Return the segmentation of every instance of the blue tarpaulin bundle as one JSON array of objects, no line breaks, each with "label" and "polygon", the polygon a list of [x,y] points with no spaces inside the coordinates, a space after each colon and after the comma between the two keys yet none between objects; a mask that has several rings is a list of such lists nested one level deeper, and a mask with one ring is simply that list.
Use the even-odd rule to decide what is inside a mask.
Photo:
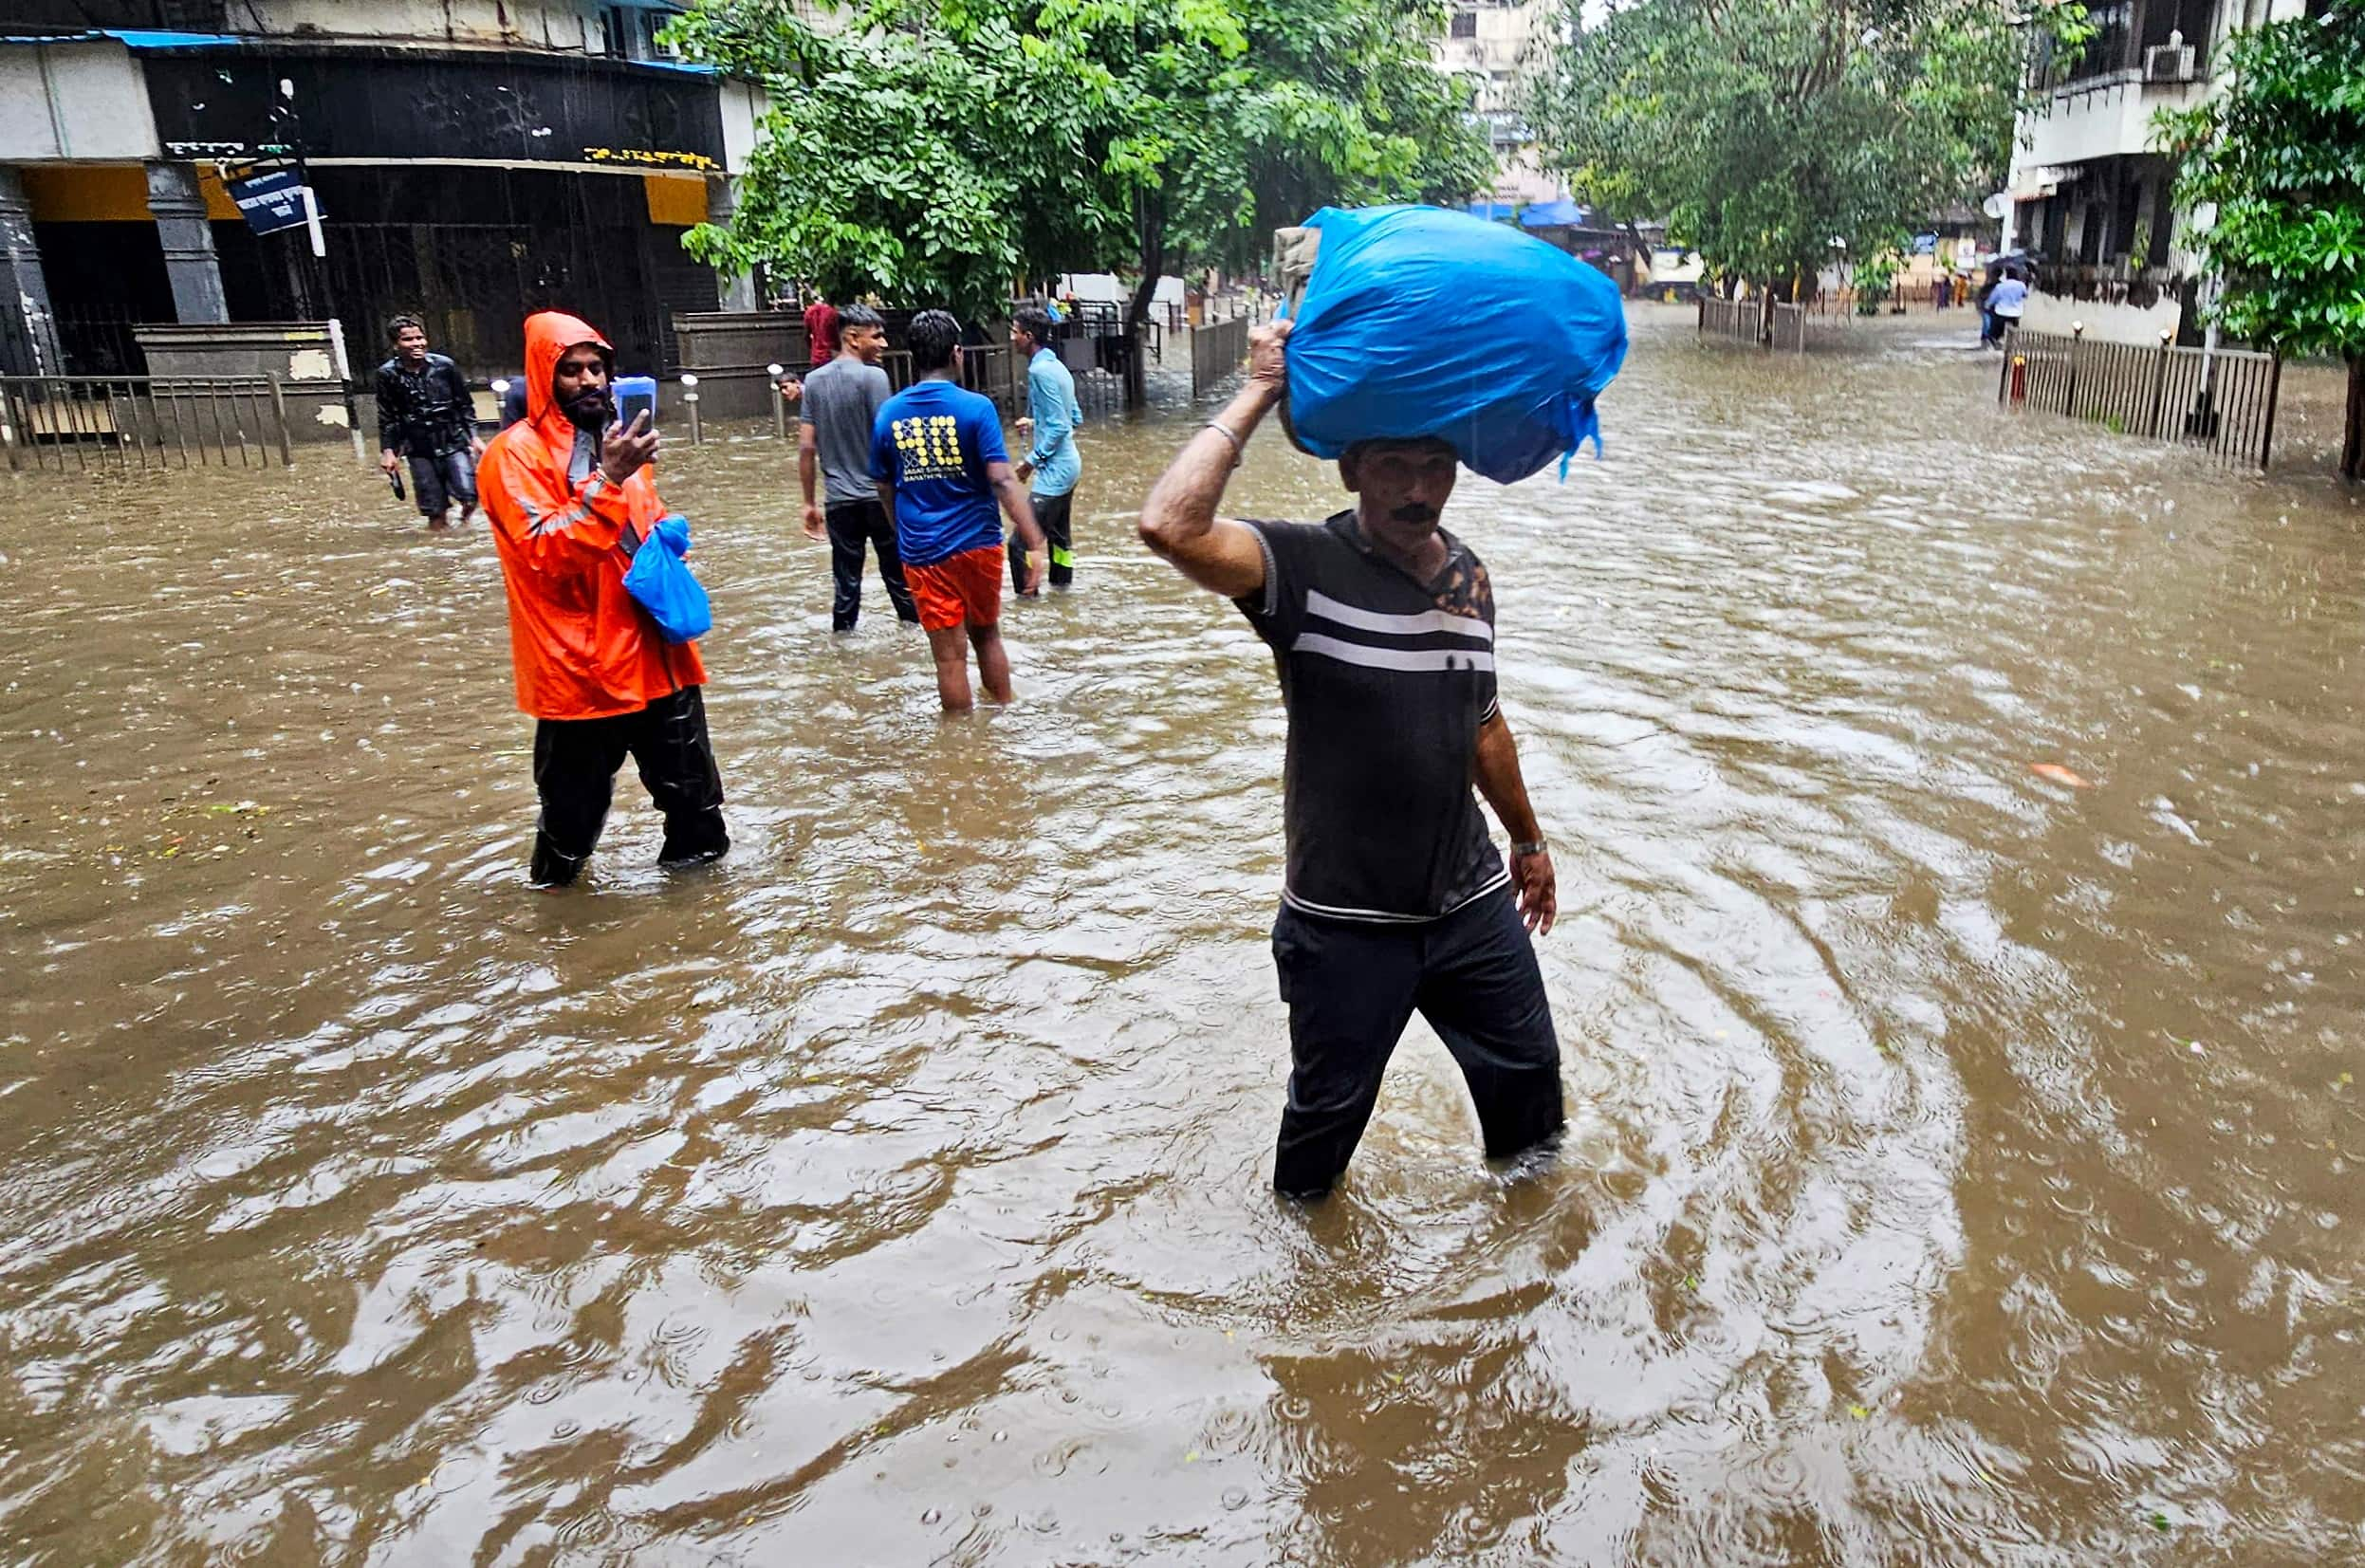
[{"label": "blue tarpaulin bundle", "polygon": [[1438,436],[1450,440],[1469,469],[1504,484],[1524,479],[1599,435],[1594,400],[1618,370],[1628,346],[1622,303],[1616,286],[1597,268],[1532,236],[1459,212],[1415,205],[1322,211],[1306,223],[1321,236],[1308,285],[1295,309],[1288,347],[1288,417],[1295,441],[1312,455],[1334,459],[1357,439]]}]

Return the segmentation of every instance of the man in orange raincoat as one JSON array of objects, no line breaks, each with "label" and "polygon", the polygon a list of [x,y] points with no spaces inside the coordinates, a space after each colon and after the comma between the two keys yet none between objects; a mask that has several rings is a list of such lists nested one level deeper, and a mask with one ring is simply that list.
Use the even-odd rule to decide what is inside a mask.
[{"label": "man in orange raincoat", "polygon": [[525,322],[527,416],[493,438],[479,464],[479,488],[505,573],[518,707],[535,719],[534,777],[542,806],[529,876],[539,885],[572,883],[597,843],[610,802],[614,778],[628,753],[667,823],[659,865],[676,868],[718,859],[729,850],[720,781],[700,694],[706,673],[694,643],[669,644],[623,586],[629,560],[664,512],[648,470],[659,441],[644,412],[629,429],[619,426],[610,391],[613,347],[588,324],[562,312],[542,312]]}]

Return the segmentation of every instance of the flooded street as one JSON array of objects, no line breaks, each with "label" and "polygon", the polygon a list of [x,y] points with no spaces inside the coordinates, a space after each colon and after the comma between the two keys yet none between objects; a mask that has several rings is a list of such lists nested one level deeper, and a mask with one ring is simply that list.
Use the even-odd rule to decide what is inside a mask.
[{"label": "flooded street", "polygon": [[[530,723],[513,710],[500,574],[485,529],[429,537],[371,470],[315,448],[290,471],[0,483],[0,1559],[36,1563],[1459,1564],[2327,1563],[2365,1559],[2365,512],[2329,478],[2332,378],[2300,376],[2270,477],[2060,420],[1997,414],[1994,359],[1934,346],[1931,319],[1859,329],[1850,351],[1799,359],[1695,344],[1688,312],[1647,309],[1603,415],[1609,454],[1505,490],[1466,475],[1447,518],[1493,569],[1504,700],[1560,869],[1562,922],[1539,947],[1561,1033],[1572,1132],[1556,1166],[1511,1184],[1487,1171],[1459,1074],[1416,1022],[1340,1195],[1303,1213],[1266,1192],[1288,1055],[1266,939],[1281,884],[1281,715],[1270,661],[1243,618],[1140,548],[1131,516],[1189,415],[1085,428],[1077,594],[1009,611],[1018,707],[950,724],[872,576],[857,636],[829,636],[827,550],[797,530],[791,450],[753,432],[661,458],[659,491],[693,519],[715,609],[708,701],[737,848],[712,875],[656,873],[659,823],[631,775],[582,888],[528,893]],[[1232,487],[1229,510],[1313,520],[1340,504],[1334,475],[1266,432]]]}]

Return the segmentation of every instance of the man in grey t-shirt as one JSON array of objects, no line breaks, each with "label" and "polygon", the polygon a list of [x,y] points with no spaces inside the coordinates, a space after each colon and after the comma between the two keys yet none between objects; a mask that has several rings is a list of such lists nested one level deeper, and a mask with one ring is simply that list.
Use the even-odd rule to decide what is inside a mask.
[{"label": "man in grey t-shirt", "polygon": [[[915,625],[919,618],[902,571],[894,525],[883,509],[870,470],[874,421],[891,393],[888,378],[878,364],[887,341],[880,317],[865,305],[849,305],[839,311],[840,350],[836,358],[811,371],[803,381],[799,466],[806,535],[830,542],[834,581],[833,631],[850,633],[858,622],[866,543],[877,551],[880,577],[899,620]],[[816,498],[817,470],[824,484],[825,504]]]}]

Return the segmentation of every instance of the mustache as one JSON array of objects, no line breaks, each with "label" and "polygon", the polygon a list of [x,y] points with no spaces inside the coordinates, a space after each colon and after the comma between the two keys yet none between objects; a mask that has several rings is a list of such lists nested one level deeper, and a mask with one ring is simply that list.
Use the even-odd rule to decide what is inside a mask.
[{"label": "mustache", "polygon": [[1392,520],[1403,523],[1413,524],[1434,521],[1439,514],[1435,508],[1419,503],[1409,503],[1394,508],[1390,515]]}]

